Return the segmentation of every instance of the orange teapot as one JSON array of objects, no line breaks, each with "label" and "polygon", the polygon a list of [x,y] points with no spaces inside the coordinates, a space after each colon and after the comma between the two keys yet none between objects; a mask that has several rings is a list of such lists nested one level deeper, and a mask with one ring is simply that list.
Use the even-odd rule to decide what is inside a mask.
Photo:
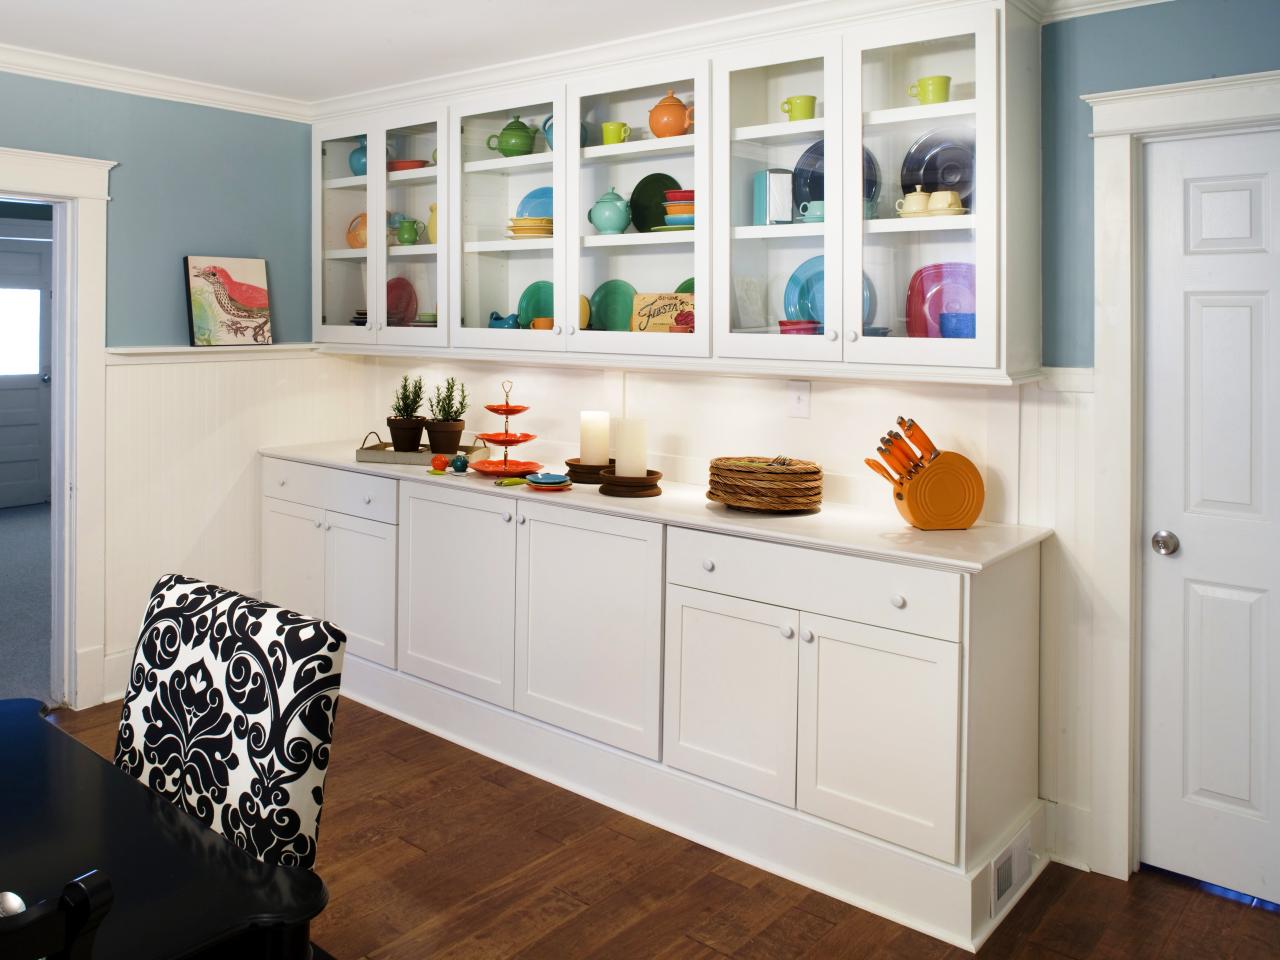
[{"label": "orange teapot", "polygon": [[686,105],[674,95],[674,90],[668,90],[668,94],[650,110],[649,123],[651,130],[656,137],[667,137],[686,134],[693,122],[694,107]]}]

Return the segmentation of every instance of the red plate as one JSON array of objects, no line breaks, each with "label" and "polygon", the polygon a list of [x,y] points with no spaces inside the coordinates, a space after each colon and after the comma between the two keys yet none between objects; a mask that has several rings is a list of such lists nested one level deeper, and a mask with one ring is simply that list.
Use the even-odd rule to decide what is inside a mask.
[{"label": "red plate", "polygon": [[572,488],[572,483],[568,483],[554,486],[550,485],[530,483],[526,485],[528,489],[543,492],[555,492],[568,490]]},{"label": "red plate", "polygon": [[392,172],[422,168],[427,166],[430,161],[422,160],[387,160],[387,171]]},{"label": "red plate", "polygon": [[695,190],[677,189],[664,191],[667,202],[693,202],[695,198]]},{"label": "red plate", "polygon": [[499,433],[483,433],[477,434],[477,439],[498,447],[510,447],[519,445],[535,439],[536,435],[525,433]]},{"label": "red plate", "polygon": [[418,301],[415,290],[410,282],[401,276],[387,281],[387,321],[389,325],[404,326],[417,319]]},{"label": "red plate", "polygon": [[498,415],[505,416],[512,416],[526,411],[530,408],[524,405],[502,404],[486,404],[485,409]]},{"label": "red plate", "polygon": [[501,477],[523,477],[541,470],[542,465],[536,462],[512,460],[507,461],[499,460],[483,460],[471,462],[470,466],[479,473],[490,476]]},{"label": "red plate", "polygon": [[822,326],[821,322],[810,320],[778,320],[780,334],[803,335],[816,335],[821,332]]},{"label": "red plate", "polygon": [[907,332],[910,337],[941,337],[940,317],[943,312],[975,313],[975,269],[973,264],[960,262],[948,262],[927,265],[916,271],[909,281],[906,305]]}]

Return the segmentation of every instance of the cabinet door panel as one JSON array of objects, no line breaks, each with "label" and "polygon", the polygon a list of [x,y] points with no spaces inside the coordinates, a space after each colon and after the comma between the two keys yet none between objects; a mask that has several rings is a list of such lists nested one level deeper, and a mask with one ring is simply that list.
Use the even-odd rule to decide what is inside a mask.
[{"label": "cabinet door panel", "polygon": [[399,564],[398,639],[400,669],[414,675],[508,708],[513,706],[515,534],[514,504],[505,498],[454,490],[435,489],[425,484],[401,483]]},{"label": "cabinet door panel", "polygon": [[800,809],[948,862],[956,861],[960,645],[805,613],[801,618],[797,805]]},{"label": "cabinet door panel", "polygon": [[798,614],[790,609],[669,585],[666,606],[666,655],[664,713],[664,759],[669,765],[788,806],[795,806],[797,640]]},{"label": "cabinet door panel", "polygon": [[395,665],[395,630],[396,526],[332,512],[326,515],[325,570],[325,618],[345,631],[350,653],[390,667]]},{"label": "cabinet door panel", "polygon": [[659,755],[663,529],[661,524],[599,515],[538,504],[521,504],[518,536],[516,658],[516,710],[595,739],[656,759]]},{"label": "cabinet door panel", "polygon": [[262,499],[262,599],[305,616],[320,618],[324,616],[324,576],[325,552],[324,511],[318,508],[268,497]]}]

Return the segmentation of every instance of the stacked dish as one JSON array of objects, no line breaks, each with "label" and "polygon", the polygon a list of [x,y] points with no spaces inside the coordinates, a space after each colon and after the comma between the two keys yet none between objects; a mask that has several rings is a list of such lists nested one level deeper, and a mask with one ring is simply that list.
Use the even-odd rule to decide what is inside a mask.
[{"label": "stacked dish", "polygon": [[562,474],[548,473],[533,473],[526,476],[526,481],[529,488],[541,492],[551,492],[569,490],[572,486],[572,482],[568,476]]},{"label": "stacked dish", "polygon": [[676,189],[669,189],[664,191],[665,199],[663,203],[665,226],[655,227],[654,230],[690,230],[694,228],[695,214],[694,190]]},{"label": "stacked dish", "polygon": [[516,216],[511,218],[508,230],[508,239],[523,239],[543,237],[551,237],[553,233],[553,219],[549,217]]}]

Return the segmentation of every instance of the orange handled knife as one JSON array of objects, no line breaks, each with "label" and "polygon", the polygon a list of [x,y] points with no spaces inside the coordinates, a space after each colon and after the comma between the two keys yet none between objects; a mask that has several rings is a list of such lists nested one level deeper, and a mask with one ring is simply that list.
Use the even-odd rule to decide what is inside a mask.
[{"label": "orange handled knife", "polygon": [[927,461],[933,459],[938,455],[939,451],[925,432],[914,420],[899,417],[897,421],[908,439],[920,449],[922,457]]},{"label": "orange handled knife", "polygon": [[901,482],[905,478],[905,474],[902,470],[897,460],[883,447],[877,447],[877,452],[888,466],[897,476],[897,482]]},{"label": "orange handled knife", "polygon": [[887,460],[904,478],[912,472],[911,464],[906,458],[894,445],[890,437],[882,437],[881,441],[882,447]]},{"label": "orange handled knife", "polygon": [[865,458],[864,462],[867,466],[887,480],[896,487],[899,486],[899,481],[893,477],[887,469],[880,463],[870,458]]},{"label": "orange handled knife", "polygon": [[905,439],[902,434],[896,431],[890,431],[889,436],[894,444],[893,448],[906,456],[913,470],[920,468],[924,465],[921,458]]}]

